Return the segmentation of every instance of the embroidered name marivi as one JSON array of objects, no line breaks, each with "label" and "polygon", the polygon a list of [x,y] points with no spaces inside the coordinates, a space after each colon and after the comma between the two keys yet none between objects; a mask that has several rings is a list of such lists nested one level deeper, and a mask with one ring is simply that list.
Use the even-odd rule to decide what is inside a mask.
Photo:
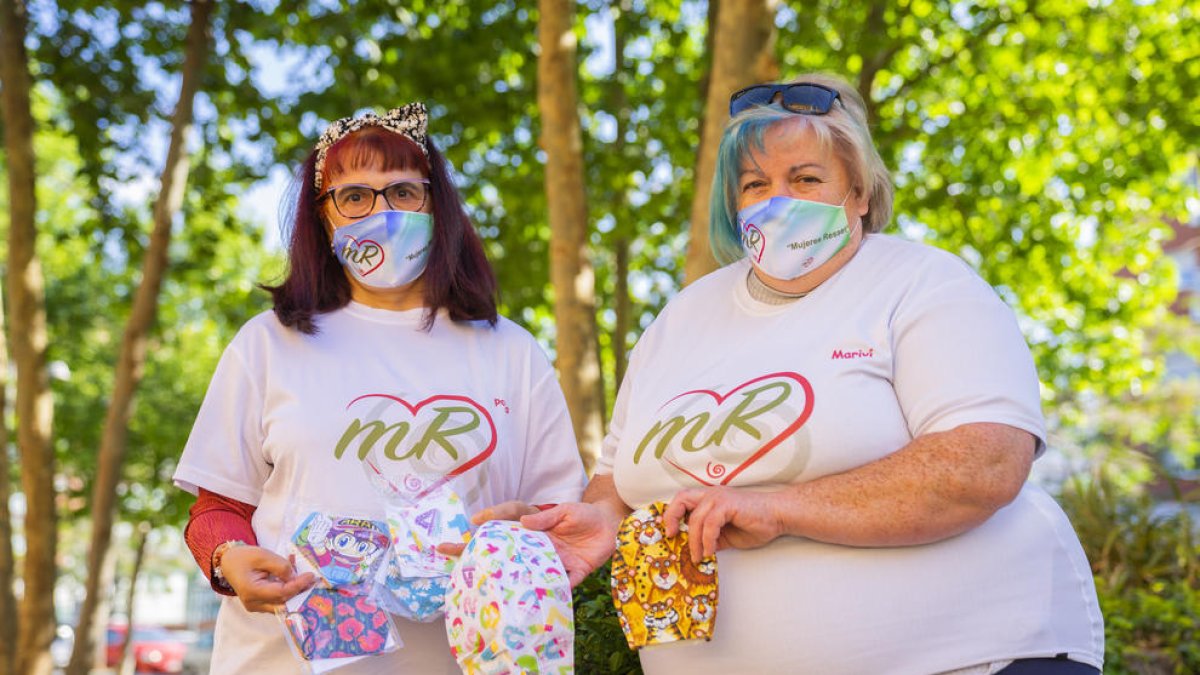
[{"label": "embroidered name marivi", "polygon": [[838,349],[834,349],[831,355],[831,360],[848,359],[873,358],[874,354],[873,348],[862,349],[849,351]]}]

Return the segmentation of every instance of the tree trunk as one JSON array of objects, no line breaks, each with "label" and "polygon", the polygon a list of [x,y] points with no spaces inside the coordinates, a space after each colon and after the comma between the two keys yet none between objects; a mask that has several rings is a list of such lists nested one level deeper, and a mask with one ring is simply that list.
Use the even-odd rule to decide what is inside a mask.
[{"label": "tree trunk", "polygon": [[141,281],[135,293],[131,312],[122,339],[113,388],[103,429],[92,498],[92,530],[85,598],[76,632],[77,640],[67,672],[71,675],[86,675],[94,649],[94,637],[102,594],[108,591],[100,583],[109,546],[116,507],[116,492],[126,451],[128,426],[137,387],[143,375],[147,338],[156,317],[161,286],[168,266],[168,252],[173,216],[181,209],[188,173],[187,137],[192,128],[194,99],[201,83],[208,50],[209,18],[213,8],[212,0],[191,0],[191,23],[186,40],[180,95],[173,117],[169,148],[161,179],[161,187],[153,209],[153,229],[143,265]]},{"label": "tree trunk", "polygon": [[615,270],[616,280],[614,294],[614,303],[615,321],[612,348],[614,352],[614,386],[618,388],[623,380],[628,360],[626,341],[632,319],[632,304],[628,288],[629,262],[629,252],[630,244],[627,238],[621,237],[615,241]]},{"label": "tree trunk", "polygon": [[[714,39],[717,29],[717,14],[722,0],[709,0],[706,13],[704,54],[709,56],[709,66],[703,70],[701,79],[699,83],[699,97],[701,101],[707,102],[712,76],[712,61],[714,53]],[[702,135],[705,124],[707,110],[703,108],[699,111],[698,126]],[[724,111],[717,111],[724,116]]]},{"label": "tree trunk", "polygon": [[15,675],[15,665],[17,630],[17,606],[13,588],[15,565],[12,543],[11,513],[8,507],[11,491],[9,478],[11,469],[7,423],[8,348],[4,328],[4,307],[0,304],[0,675]]},{"label": "tree trunk", "polygon": [[[110,623],[114,599],[111,594],[103,593],[99,596],[89,633],[92,652],[90,656],[82,655],[78,658],[91,658],[91,671],[107,668],[107,629]],[[118,556],[116,551],[111,545],[103,558],[100,579],[100,588],[111,589],[115,587],[117,560]],[[77,633],[76,644],[82,638]],[[76,658],[73,650],[72,661]]]},{"label": "tree trunk", "polygon": [[711,0],[720,4],[717,9],[716,32],[712,39],[713,49],[711,71],[708,79],[704,116],[694,177],[695,185],[690,218],[690,236],[685,266],[685,283],[690,283],[718,267],[709,247],[709,204],[719,140],[727,120],[729,96],[742,87],[778,78],[778,67],[774,57],[774,45],[777,31],[774,23],[778,0]]},{"label": "tree trunk", "polygon": [[603,425],[600,409],[604,402],[596,397],[601,385],[597,345],[594,277],[587,246],[587,210],[584,183],[582,141],[576,82],[576,40],[573,30],[571,0],[539,0],[538,106],[542,121],[541,145],[546,153],[545,183],[551,232],[550,251],[551,279],[555,293],[555,315],[557,335],[557,368],[585,466],[590,471],[599,452]]},{"label": "tree trunk", "polygon": [[47,335],[43,271],[36,254],[34,125],[30,101],[31,80],[25,46],[27,11],[22,0],[0,0],[0,96],[5,128],[5,148],[8,165],[10,216],[7,269],[12,353],[16,368],[16,433],[26,507],[24,526],[26,549],[23,568],[23,595],[20,605],[16,656],[17,672],[26,675],[49,675],[52,667],[49,649],[55,630],[53,599],[55,577],[56,529],[53,449],[51,443],[53,407],[46,365]]},{"label": "tree trunk", "polygon": [[124,642],[121,647],[117,663],[121,675],[133,675],[135,668],[135,662],[132,647],[134,627],[137,623],[134,610],[136,597],[136,587],[143,565],[150,528],[149,522],[141,522],[136,529],[137,543],[135,549],[134,563],[129,580],[129,586],[125,601],[125,615],[127,619],[128,631]]},{"label": "tree trunk", "polygon": [[[632,305],[628,289],[630,239],[636,235],[637,223],[618,216],[614,234],[614,295],[613,302],[615,318],[611,343],[614,357],[614,388],[619,389],[627,367],[627,336],[631,325]],[[631,0],[621,0],[614,8],[614,70],[611,82],[613,107],[616,124],[616,138],[612,148],[618,157],[624,157],[626,143],[625,136],[631,115],[631,111],[625,91],[626,82],[631,75],[625,56],[626,40],[618,21],[619,16],[633,11]],[[624,190],[620,196],[621,207],[628,205]]]}]

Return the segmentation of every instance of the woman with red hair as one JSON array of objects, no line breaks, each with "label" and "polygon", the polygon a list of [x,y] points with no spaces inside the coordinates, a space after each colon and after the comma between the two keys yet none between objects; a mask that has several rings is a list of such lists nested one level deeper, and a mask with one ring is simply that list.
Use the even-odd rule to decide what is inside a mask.
[{"label": "woman with red hair", "polygon": [[[466,513],[517,516],[530,504],[578,500],[585,479],[565,402],[548,359],[528,333],[496,313],[496,280],[441,154],[428,136],[426,106],[413,102],[381,117],[371,114],[337,121],[324,133],[300,172],[288,247],[289,269],[281,284],[268,288],[275,306],[244,325],[222,356],[175,475],[175,484],[197,495],[185,537],[214,590],[225,595],[217,622],[213,672],[291,673],[296,670],[280,621],[269,615],[321,580],[311,572],[299,573],[287,556],[300,518],[320,512],[322,522],[382,523],[390,494],[429,494],[449,483]],[[345,673],[458,673],[441,622],[423,623],[393,616],[404,647],[349,664]],[[356,556],[355,537],[343,537]]]}]

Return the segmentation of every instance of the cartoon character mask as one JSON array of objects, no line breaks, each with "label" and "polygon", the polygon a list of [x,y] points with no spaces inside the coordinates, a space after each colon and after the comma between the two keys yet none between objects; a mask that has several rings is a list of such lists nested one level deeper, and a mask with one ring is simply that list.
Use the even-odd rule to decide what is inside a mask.
[{"label": "cartoon character mask", "polygon": [[656,502],[630,514],[622,523],[617,534],[616,550],[611,560],[611,589],[621,626],[631,649],[689,639],[712,639],[718,596],[716,556],[708,556],[695,565],[690,557],[686,522],[680,522],[680,533],[667,538],[662,520],[666,502]]},{"label": "cartoon character mask", "polygon": [[319,512],[312,512],[297,530],[291,542],[304,561],[310,563],[317,573],[331,587],[348,587],[360,585],[372,577],[388,548],[390,540],[386,524],[379,521],[347,517],[331,517]]}]

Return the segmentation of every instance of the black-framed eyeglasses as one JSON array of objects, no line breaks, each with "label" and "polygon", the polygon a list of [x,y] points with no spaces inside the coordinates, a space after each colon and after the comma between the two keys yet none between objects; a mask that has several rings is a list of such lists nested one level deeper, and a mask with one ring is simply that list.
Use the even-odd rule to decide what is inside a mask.
[{"label": "black-framed eyeglasses", "polygon": [[818,84],[806,83],[793,83],[789,84],[761,84],[749,86],[734,93],[730,100],[730,118],[751,107],[759,105],[770,105],[779,95],[779,103],[783,109],[797,114],[824,115],[830,111],[835,101],[839,99],[839,93],[835,90]]},{"label": "black-framed eyeglasses", "polygon": [[338,213],[347,218],[360,218],[369,215],[374,209],[378,195],[382,194],[390,209],[401,211],[421,211],[428,197],[430,180],[426,179],[405,179],[390,184],[380,189],[376,189],[368,185],[360,184],[345,184],[331,187],[321,195],[321,199],[331,198]]}]

